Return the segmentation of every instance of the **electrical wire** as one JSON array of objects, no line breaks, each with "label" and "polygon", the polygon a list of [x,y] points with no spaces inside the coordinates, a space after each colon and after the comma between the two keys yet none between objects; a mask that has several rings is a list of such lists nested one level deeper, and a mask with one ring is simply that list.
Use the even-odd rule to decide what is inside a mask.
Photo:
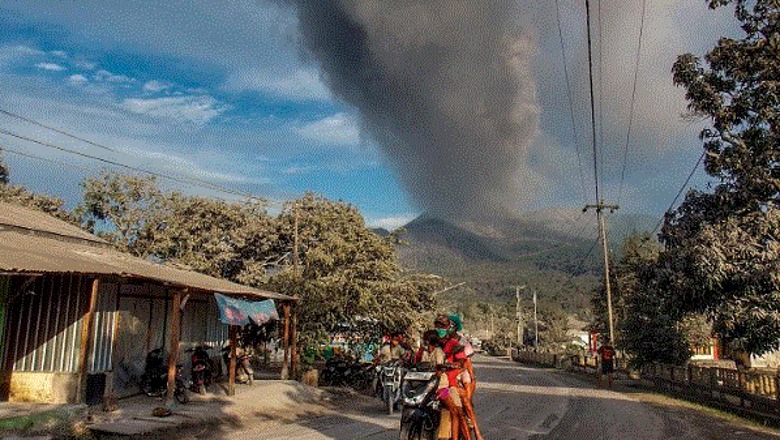
[{"label": "electrical wire", "polygon": [[569,109],[569,113],[572,126],[572,138],[577,157],[581,189],[583,200],[587,203],[586,187],[585,183],[584,170],[582,162],[582,158],[577,137],[577,132],[571,88],[571,83],[568,70],[566,54],[562,30],[561,18],[559,0],[555,0],[556,20],[562,57],[562,62],[564,73]]},{"label": "electrical wire", "polygon": [[698,168],[702,162],[706,154],[706,149],[700,156],[698,160],[691,171],[683,184],[678,191],[676,195],[650,234],[651,236],[655,234],[665,219],[667,214],[671,212],[675,204],[684,190],[687,186],[695,172]]},{"label": "electrical wire", "polygon": [[5,152],[22,157],[24,157],[58,165],[62,165],[66,166],[83,171],[88,172],[93,171],[87,167],[82,166],[65,161],[46,158],[17,150],[8,147],[0,144],[0,151]]},{"label": "electrical wire", "polygon": [[25,136],[4,129],[0,129],[0,133],[12,137],[37,144],[42,146],[104,163],[137,172],[172,181],[183,184],[210,189],[216,191],[247,198],[264,203],[269,201],[248,193],[212,184],[201,179],[178,177],[152,171],[85,153],[80,152]]},{"label": "electrical wire", "polygon": [[638,74],[640,63],[645,20],[646,10],[646,0],[643,0],[639,31],[638,44],[636,55],[632,92],[630,103],[629,119],[628,123],[621,176],[619,188],[618,205],[622,202],[624,180],[627,166],[628,153],[630,144],[632,126],[634,115],[634,109],[638,78]]},{"label": "electrical wire", "polygon": [[604,157],[604,124],[603,89],[603,58],[604,60],[603,51],[602,22],[601,0],[597,0],[598,29],[598,38],[599,42],[598,59],[598,72],[599,80],[598,91],[599,127],[599,144],[601,148],[600,153],[600,172],[599,177],[603,183]]},{"label": "electrical wire", "polygon": [[[195,187],[200,187],[232,195],[234,195],[265,203],[276,204],[276,202],[271,201],[255,196],[251,194],[219,185],[200,179],[192,177],[176,177],[131,166],[117,162],[109,164],[173,181],[186,184]],[[0,108],[0,114],[8,116],[25,122],[54,132],[70,138],[109,152],[126,155],[126,152],[105,145],[48,125],[31,118],[24,116],[6,109]],[[80,155],[95,160],[113,162],[94,156],[85,155],[78,152],[51,145],[46,145],[51,148],[55,148],[69,153]],[[0,129],[0,131],[10,136],[21,138],[20,136],[12,134],[4,130]],[[32,142],[39,143],[31,139],[23,139]]]},{"label": "electrical wire", "polygon": [[599,174],[596,132],[595,109],[594,89],[593,80],[593,64],[592,45],[590,17],[590,5],[589,0],[585,0],[586,10],[587,33],[588,53],[588,64],[590,91],[591,122],[593,157],[594,174],[596,203],[600,203]]}]

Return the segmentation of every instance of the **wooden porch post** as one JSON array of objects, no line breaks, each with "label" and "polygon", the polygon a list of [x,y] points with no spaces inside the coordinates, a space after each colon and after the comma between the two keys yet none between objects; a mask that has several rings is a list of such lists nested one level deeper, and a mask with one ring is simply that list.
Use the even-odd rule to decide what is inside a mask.
[{"label": "wooden porch post", "polygon": [[100,284],[99,277],[93,279],[89,300],[89,308],[83,319],[81,335],[81,341],[79,353],[79,376],[78,399],[83,404],[86,400],[86,385],[88,369],[88,363],[92,348],[92,337],[94,330],[94,317],[97,301],[98,292]]},{"label": "wooden porch post", "polygon": [[291,340],[291,372],[293,379],[297,378],[298,361],[297,344],[297,331],[298,319],[296,307],[292,309],[292,318],[290,334]]},{"label": "wooden porch post", "polygon": [[285,380],[289,378],[290,343],[290,305],[287,301],[283,306],[284,327],[283,328],[283,358],[280,379]]},{"label": "wooden porch post", "polygon": [[181,301],[182,295],[182,291],[175,291],[173,295],[172,304],[172,312],[170,316],[169,327],[170,328],[169,343],[168,371],[167,382],[166,404],[172,404],[175,390],[176,371],[180,346]]},{"label": "wooden porch post", "polygon": [[228,369],[229,367],[229,380],[227,394],[231,396],[235,395],[235,385],[237,361],[237,342],[238,326],[230,325],[229,329],[230,345],[230,355]]}]

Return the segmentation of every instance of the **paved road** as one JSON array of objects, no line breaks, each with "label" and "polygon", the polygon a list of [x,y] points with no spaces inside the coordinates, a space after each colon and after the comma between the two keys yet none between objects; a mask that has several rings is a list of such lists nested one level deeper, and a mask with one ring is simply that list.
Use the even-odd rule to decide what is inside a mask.
[{"label": "paved road", "polygon": [[[682,407],[649,402],[637,394],[615,392],[597,388],[588,381],[549,370],[524,367],[505,359],[476,357],[475,364],[479,381],[475,405],[485,438],[489,440],[534,439],[723,439],[762,439],[777,438],[768,433],[761,433]],[[257,438],[268,439],[335,439],[340,440],[357,439],[396,440],[400,416],[386,416],[379,400],[354,398],[341,403],[340,409],[334,413],[283,424],[270,421],[256,424],[244,419],[244,427],[236,430],[208,434],[210,438],[245,440]]]}]

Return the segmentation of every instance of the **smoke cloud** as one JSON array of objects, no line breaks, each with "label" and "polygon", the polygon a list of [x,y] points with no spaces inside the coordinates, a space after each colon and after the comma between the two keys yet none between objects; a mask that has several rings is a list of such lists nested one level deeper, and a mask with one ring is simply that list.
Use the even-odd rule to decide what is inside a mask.
[{"label": "smoke cloud", "polygon": [[326,82],[337,97],[359,110],[364,130],[377,142],[409,192],[423,209],[435,215],[450,218],[472,218],[506,214],[522,204],[524,190],[528,192],[524,157],[538,128],[539,118],[532,64],[534,45],[517,23],[513,2],[500,0],[455,2],[432,0],[385,1],[381,0],[293,0],[297,6],[303,43],[319,64]]}]

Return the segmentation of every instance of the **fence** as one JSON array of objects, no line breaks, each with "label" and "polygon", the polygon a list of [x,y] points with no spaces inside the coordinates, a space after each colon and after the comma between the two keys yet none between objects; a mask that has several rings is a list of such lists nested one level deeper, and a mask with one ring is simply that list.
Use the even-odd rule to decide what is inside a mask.
[{"label": "fence", "polygon": [[[655,363],[647,365],[639,371],[631,369],[627,358],[617,358],[614,366],[618,373],[640,381],[657,389],[674,392],[703,402],[737,409],[762,416],[769,416],[773,418],[780,416],[780,378],[777,371],[743,371],[725,368],[692,365],[678,366]],[[543,366],[574,370],[589,373],[597,373],[598,362],[595,357],[579,355],[569,356],[559,354],[518,350],[513,350],[512,357],[515,361]]]}]

